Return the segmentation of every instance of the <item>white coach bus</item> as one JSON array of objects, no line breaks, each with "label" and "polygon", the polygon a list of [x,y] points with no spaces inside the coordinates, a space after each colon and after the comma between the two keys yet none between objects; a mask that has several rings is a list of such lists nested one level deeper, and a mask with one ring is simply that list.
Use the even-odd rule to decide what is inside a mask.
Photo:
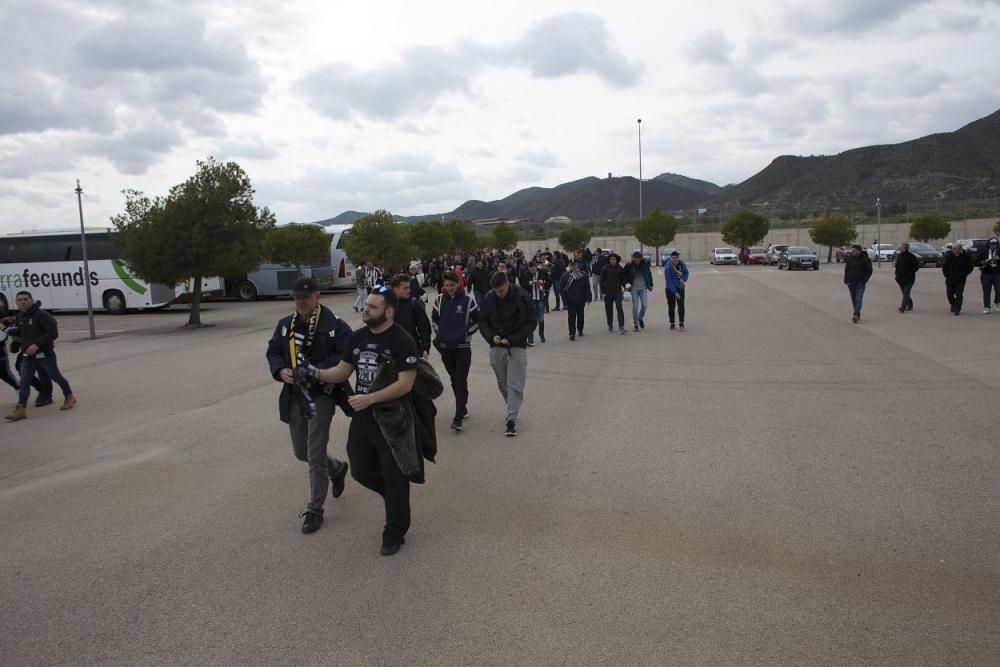
[{"label": "white coach bus", "polygon": [[343,240],[352,228],[352,225],[332,225],[324,228],[331,238],[330,251],[329,256],[311,266],[311,274],[317,281],[322,289],[345,288],[355,288],[355,267],[347,256],[343,246]]},{"label": "white coach bus", "polygon": [[[129,309],[154,309],[190,301],[193,292],[190,279],[175,288],[148,283],[131,274],[119,257],[109,229],[91,229],[86,231],[88,259],[90,275],[84,276],[81,239],[78,231],[33,231],[0,236],[0,306],[8,310],[15,308],[15,294],[20,291],[27,291],[48,310],[84,310],[87,306],[85,281],[89,281],[94,306],[113,314],[123,314]],[[202,279],[202,292],[205,299],[222,294],[222,282],[219,277]]]}]

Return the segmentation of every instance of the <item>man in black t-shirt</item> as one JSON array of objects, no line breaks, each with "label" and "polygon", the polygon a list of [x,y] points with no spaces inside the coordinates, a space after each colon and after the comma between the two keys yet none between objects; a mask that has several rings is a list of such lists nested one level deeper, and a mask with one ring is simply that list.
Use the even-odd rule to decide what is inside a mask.
[{"label": "man in black t-shirt", "polygon": [[[350,338],[345,358],[333,369],[307,369],[308,373],[319,382],[336,384],[347,380],[356,371],[356,393],[348,399],[355,413],[349,431],[347,449],[352,475],[359,483],[381,495],[385,502],[386,522],[382,535],[381,555],[388,556],[398,553],[410,524],[409,481],[399,469],[392,452],[373,416],[372,406],[403,398],[411,392],[415,379],[419,353],[413,338],[393,321],[398,299],[390,288],[378,287],[366,298],[362,319],[366,326],[354,332]],[[396,381],[381,389],[371,391],[383,355],[393,359],[397,373]]]}]

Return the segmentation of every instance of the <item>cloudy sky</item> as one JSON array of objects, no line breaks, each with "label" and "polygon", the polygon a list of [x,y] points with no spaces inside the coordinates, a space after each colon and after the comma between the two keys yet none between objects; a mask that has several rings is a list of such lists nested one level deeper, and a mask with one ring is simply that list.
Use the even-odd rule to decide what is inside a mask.
[{"label": "cloudy sky", "polygon": [[779,0],[694,2],[589,1],[426,2],[256,1],[4,0],[0,5],[0,58],[5,65],[0,101],[0,232],[76,225],[75,178],[82,180],[87,225],[102,225],[121,208],[126,187],[160,195],[193,173],[196,160],[210,155],[242,164],[257,188],[257,201],[274,209],[280,222],[318,220],[349,210],[387,209],[405,215],[449,211],[468,199],[497,199],[529,185],[550,186],[590,175],[638,175],[637,118],[642,118],[643,176],[671,171],[724,184],[746,179],[781,154],[830,154],[862,145],[903,141],[934,132],[950,131],[1000,108],[996,66],[1000,59],[1000,0]]}]

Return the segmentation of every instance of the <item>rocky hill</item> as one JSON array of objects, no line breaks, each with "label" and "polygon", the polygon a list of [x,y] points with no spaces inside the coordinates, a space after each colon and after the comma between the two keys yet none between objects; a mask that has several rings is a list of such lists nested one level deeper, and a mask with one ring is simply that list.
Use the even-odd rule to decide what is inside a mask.
[{"label": "rocky hill", "polygon": [[[902,143],[858,148],[831,156],[778,156],[764,169],[740,184],[722,187],[710,182],[668,172],[643,182],[643,212],[659,206],[668,211],[702,206],[763,204],[814,206],[855,204],[870,206],[878,196],[884,202],[929,201],[937,199],[993,198],[1000,195],[1000,110],[952,132],[936,134]],[[468,200],[452,212],[400,218],[409,221],[425,219],[456,218],[470,220],[489,218],[527,218],[540,221],[558,215],[578,220],[635,218],[639,211],[637,179],[630,177],[595,178],[589,177],[549,188],[531,187],[495,201]],[[363,214],[349,211],[320,224],[350,224]]]}]

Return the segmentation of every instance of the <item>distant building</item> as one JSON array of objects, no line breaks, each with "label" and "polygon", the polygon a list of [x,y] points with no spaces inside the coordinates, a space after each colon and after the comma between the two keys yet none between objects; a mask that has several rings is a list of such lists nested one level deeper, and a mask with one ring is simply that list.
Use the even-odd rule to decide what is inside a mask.
[{"label": "distant building", "polygon": [[486,218],[470,221],[474,226],[481,229],[488,229],[500,225],[534,224],[531,219],[523,218],[518,219],[498,218]]}]

